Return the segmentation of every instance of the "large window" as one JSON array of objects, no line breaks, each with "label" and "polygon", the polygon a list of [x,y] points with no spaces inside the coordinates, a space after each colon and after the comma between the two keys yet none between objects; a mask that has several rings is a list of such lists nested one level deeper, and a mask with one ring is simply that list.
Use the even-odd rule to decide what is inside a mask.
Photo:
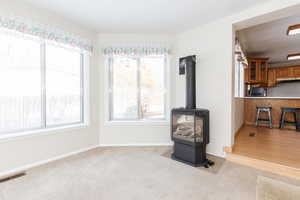
[{"label": "large window", "polygon": [[46,128],[81,123],[84,121],[83,108],[83,54],[77,49],[72,47],[59,44],[38,38],[39,37],[28,36],[4,29],[0,29],[0,125],[0,134],[4,134],[29,130]]},{"label": "large window", "polygon": [[109,120],[116,120],[124,121],[131,120],[149,120],[147,121],[156,120],[166,120],[166,97],[167,99],[166,90],[166,56],[147,56],[141,57],[119,56],[114,56],[109,59]]}]

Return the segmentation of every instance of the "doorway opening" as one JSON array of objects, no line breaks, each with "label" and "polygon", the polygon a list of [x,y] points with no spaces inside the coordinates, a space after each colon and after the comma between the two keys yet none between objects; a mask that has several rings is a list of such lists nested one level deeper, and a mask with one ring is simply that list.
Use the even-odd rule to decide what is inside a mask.
[{"label": "doorway opening", "polygon": [[300,60],[300,15],[292,12],[275,18],[259,23],[252,23],[258,19],[249,20],[243,24],[242,21],[235,26],[234,69],[234,117],[233,121],[235,133],[234,140],[234,144],[231,149],[231,155],[236,155],[291,168],[300,171]]}]

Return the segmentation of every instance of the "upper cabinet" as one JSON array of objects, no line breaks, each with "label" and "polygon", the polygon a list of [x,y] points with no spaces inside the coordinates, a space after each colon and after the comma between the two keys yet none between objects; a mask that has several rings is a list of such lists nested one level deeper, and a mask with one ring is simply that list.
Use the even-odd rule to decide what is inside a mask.
[{"label": "upper cabinet", "polygon": [[295,78],[300,78],[300,66],[297,66],[293,68],[293,74]]},{"label": "upper cabinet", "polygon": [[278,67],[276,70],[276,78],[279,79],[293,78],[294,77],[293,68],[295,67]]},{"label": "upper cabinet", "polygon": [[245,71],[245,82],[249,84],[253,84],[266,83],[268,82],[268,65],[267,63],[268,59],[266,58],[247,58],[248,62],[248,66]]},{"label": "upper cabinet", "polygon": [[277,84],[277,77],[276,72],[277,72],[276,68],[269,68],[268,73],[268,87],[275,87]]},{"label": "upper cabinet", "polygon": [[276,87],[279,82],[287,80],[288,81],[299,80],[300,78],[300,66],[290,66],[288,67],[271,67],[268,69],[268,73],[267,78],[268,79],[267,83],[267,87]]}]

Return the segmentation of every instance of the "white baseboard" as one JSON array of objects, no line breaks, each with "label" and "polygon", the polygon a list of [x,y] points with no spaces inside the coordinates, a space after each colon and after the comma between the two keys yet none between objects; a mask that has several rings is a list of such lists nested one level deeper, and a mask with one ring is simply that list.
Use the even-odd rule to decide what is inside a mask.
[{"label": "white baseboard", "polygon": [[207,151],[209,152],[206,153],[217,157],[226,158],[225,154],[221,154]]},{"label": "white baseboard", "polygon": [[144,147],[159,146],[173,146],[173,145],[172,141],[171,143],[144,143],[138,144],[140,143],[126,144],[101,144],[98,146],[103,147]]},{"label": "white baseboard", "polygon": [[[169,143],[153,143],[137,144],[100,144],[99,147],[148,147],[155,146],[153,147],[158,146],[173,146],[173,142]],[[220,154],[212,152],[208,152],[206,153],[217,157],[225,158],[225,154]]]},{"label": "white baseboard", "polygon": [[100,145],[97,145],[81,149],[77,151],[72,152],[65,154],[41,161],[36,162],[32,164],[24,165],[26,166],[21,167],[6,171],[0,173],[0,178],[2,179],[19,173],[23,172],[32,168],[34,168],[51,162],[63,159],[67,157],[71,156],[88,151],[94,149],[98,148],[99,146]]}]

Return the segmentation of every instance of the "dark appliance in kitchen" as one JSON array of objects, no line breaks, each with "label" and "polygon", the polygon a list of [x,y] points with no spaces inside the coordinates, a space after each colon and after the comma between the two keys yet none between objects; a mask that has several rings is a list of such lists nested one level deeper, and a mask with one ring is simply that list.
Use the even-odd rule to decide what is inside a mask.
[{"label": "dark appliance in kitchen", "polygon": [[254,88],[250,88],[249,92],[249,96],[252,97],[266,97],[267,95],[267,89],[263,87],[256,87]]},{"label": "dark appliance in kitchen", "polygon": [[186,104],[185,108],[176,108],[172,109],[171,114],[171,136],[174,143],[174,151],[172,155],[173,159],[195,166],[203,166],[207,168],[215,163],[207,159],[206,154],[206,146],[209,142],[209,111],[205,109],[200,109],[196,108],[196,56],[187,56],[189,57],[180,58],[179,74],[181,75],[186,74]]}]

